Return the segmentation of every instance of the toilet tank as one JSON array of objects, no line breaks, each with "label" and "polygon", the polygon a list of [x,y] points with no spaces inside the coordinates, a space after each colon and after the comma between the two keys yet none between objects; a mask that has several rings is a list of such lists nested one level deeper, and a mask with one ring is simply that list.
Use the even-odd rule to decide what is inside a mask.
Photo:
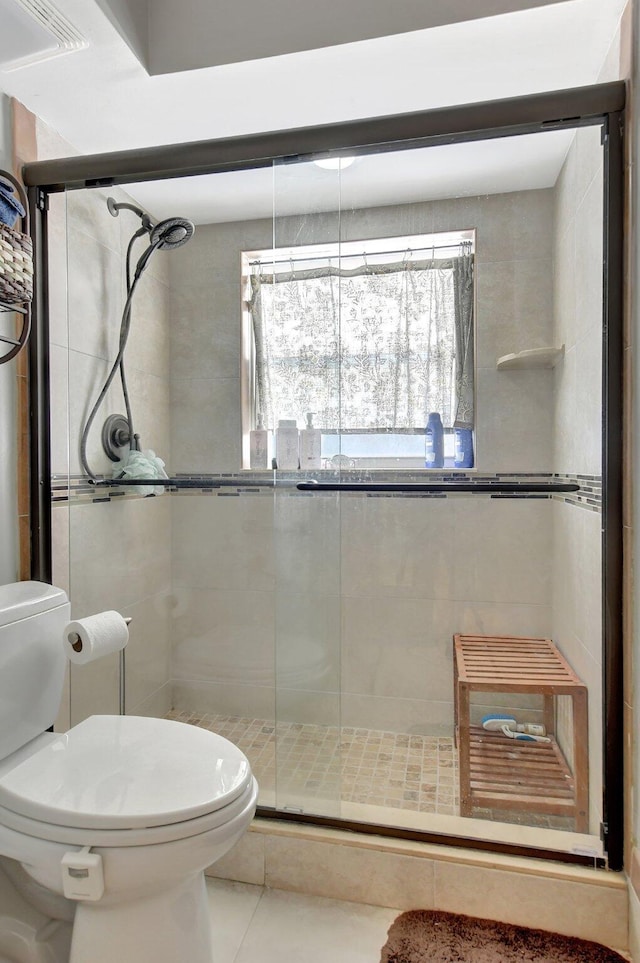
[{"label": "toilet tank", "polygon": [[26,581],[0,586],[0,760],[26,744],[51,726],[57,716],[65,678],[66,660],[62,640],[64,628],[70,619],[70,606],[64,590],[40,582]]}]

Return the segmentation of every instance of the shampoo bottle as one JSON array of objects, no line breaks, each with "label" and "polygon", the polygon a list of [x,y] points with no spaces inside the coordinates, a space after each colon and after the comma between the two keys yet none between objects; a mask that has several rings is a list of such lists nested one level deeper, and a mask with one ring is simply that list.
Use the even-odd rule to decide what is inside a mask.
[{"label": "shampoo bottle", "polygon": [[321,432],[319,428],[314,427],[312,422],[313,412],[307,412],[306,417],[307,423],[304,429],[299,432],[299,441],[300,447],[299,451],[300,463],[300,468],[313,470],[321,468]]},{"label": "shampoo bottle", "polygon": [[455,428],[454,468],[472,468],[474,464],[473,443],[473,434],[471,429],[461,428]]},{"label": "shampoo bottle", "polygon": [[276,446],[275,458],[277,470],[287,470],[298,469],[299,465],[299,443],[297,423],[294,419],[282,419],[278,421],[278,426],[276,432]]},{"label": "shampoo bottle", "polygon": [[268,432],[264,425],[263,414],[257,413],[257,427],[250,431],[250,469],[268,469]]},{"label": "shampoo bottle", "polygon": [[425,468],[444,468],[444,429],[442,423],[440,414],[436,412],[429,414],[425,434]]}]

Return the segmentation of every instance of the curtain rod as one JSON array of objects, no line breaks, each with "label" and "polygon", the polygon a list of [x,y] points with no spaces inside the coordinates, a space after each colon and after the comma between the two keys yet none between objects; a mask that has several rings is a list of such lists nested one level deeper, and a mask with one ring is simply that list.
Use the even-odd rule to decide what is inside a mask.
[{"label": "curtain rod", "polygon": [[438,245],[431,245],[423,247],[388,250],[377,252],[358,252],[350,254],[328,255],[312,255],[283,258],[272,260],[254,260],[249,262],[249,267],[278,264],[287,264],[308,261],[326,261],[337,257],[341,259],[352,258],[372,258],[381,256],[412,253],[412,254],[463,247],[465,245],[472,245],[472,241],[468,240],[450,244]]}]

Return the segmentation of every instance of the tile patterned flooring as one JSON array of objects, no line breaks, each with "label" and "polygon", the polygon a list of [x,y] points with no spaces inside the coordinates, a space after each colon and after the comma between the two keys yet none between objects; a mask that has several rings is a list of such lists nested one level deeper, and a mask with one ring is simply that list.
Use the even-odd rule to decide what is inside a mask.
[{"label": "tile patterned flooring", "polygon": [[301,961],[305,963],[374,963],[380,959],[380,950],[386,941],[388,928],[399,914],[399,910],[304,895],[223,880],[207,879],[207,883],[215,952],[215,963],[277,963]]},{"label": "tile patterned flooring", "polygon": [[[402,910],[307,895],[254,885],[207,878],[207,885],[214,949],[215,963],[339,963],[377,963],[390,926]],[[541,903],[540,914],[544,915],[549,896],[543,887],[538,898]],[[631,955],[618,949],[623,960],[631,960]],[[551,924],[543,928],[562,931],[558,926]],[[549,881],[550,892],[554,892],[554,883]],[[558,920],[564,919],[560,910]],[[597,934],[590,938],[601,939]]]},{"label": "tile patterned flooring", "polygon": [[239,747],[248,758],[261,790],[261,803],[273,805],[272,797],[277,788],[279,804],[303,804],[306,797],[325,802],[325,807],[333,801],[352,802],[420,812],[453,815],[458,812],[457,761],[452,738],[419,736],[367,729],[282,723],[275,725],[269,721],[210,714],[200,714],[182,710],[171,710],[167,717],[207,728],[227,738]]},{"label": "tile patterned flooring", "polygon": [[[379,808],[448,816],[459,816],[458,761],[452,738],[422,736],[367,729],[286,723],[240,717],[173,709],[165,717],[212,730],[229,739],[246,754],[260,787],[260,805],[324,815],[339,816],[341,802],[378,807],[375,822],[379,822]],[[573,818],[511,811],[476,809],[474,817],[485,820],[572,832],[575,828]]]}]

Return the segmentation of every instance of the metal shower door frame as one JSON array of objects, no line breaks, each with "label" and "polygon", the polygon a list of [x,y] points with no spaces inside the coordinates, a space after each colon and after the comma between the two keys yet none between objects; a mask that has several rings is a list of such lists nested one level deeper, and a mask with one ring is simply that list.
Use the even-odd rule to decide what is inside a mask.
[{"label": "metal shower door frame", "polygon": [[[624,195],[623,145],[625,84],[618,82],[454,107],[313,127],[31,163],[22,168],[28,190],[36,266],[36,289],[33,307],[34,329],[29,348],[32,578],[51,581],[51,516],[48,287],[47,282],[47,211],[49,194],[68,190],[131,184],[142,181],[272,166],[274,161],[310,159],[327,152],[346,155],[466,142],[584,126],[602,125],[604,161],[603,285],[603,451],[602,557],[603,561],[603,767],[604,787],[602,832],[609,868],[619,870],[623,867],[624,799],[623,754],[622,515],[622,414]],[[404,838],[581,863],[594,863],[590,857],[484,841],[465,837],[423,833],[295,815],[296,820]],[[267,811],[270,817],[284,818],[282,813]]]}]

